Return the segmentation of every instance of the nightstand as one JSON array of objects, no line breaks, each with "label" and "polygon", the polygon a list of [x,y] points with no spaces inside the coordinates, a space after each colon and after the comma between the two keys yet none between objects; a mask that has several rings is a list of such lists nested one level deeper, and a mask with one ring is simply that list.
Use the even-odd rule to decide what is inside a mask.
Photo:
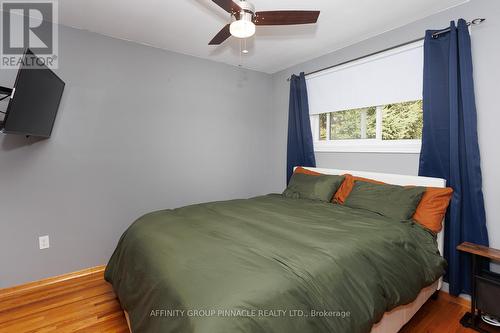
[{"label": "nightstand", "polygon": [[460,321],[463,326],[471,328],[479,332],[489,332],[482,328],[485,325],[479,325],[481,313],[487,313],[500,319],[500,275],[488,270],[481,269],[483,260],[488,259],[500,261],[500,250],[490,248],[485,246],[478,245],[471,243],[465,242],[457,246],[457,250],[471,254],[471,283],[471,311],[465,314]]}]

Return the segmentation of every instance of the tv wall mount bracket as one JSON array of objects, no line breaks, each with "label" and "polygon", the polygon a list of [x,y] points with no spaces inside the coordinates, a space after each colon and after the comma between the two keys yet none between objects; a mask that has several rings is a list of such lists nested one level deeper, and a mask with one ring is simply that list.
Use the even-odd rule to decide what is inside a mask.
[{"label": "tv wall mount bracket", "polygon": [[[2,97],[0,97],[0,101],[2,101],[10,97],[12,98],[13,97],[14,89],[6,87],[0,86],[0,95],[6,95]],[[0,121],[0,130],[4,129],[3,128],[4,122],[2,121]],[[0,113],[5,114],[5,112],[4,111],[0,111]]]},{"label": "tv wall mount bracket", "polygon": [[13,95],[14,89],[6,87],[0,86],[0,95],[6,95],[7,97],[11,97]]}]

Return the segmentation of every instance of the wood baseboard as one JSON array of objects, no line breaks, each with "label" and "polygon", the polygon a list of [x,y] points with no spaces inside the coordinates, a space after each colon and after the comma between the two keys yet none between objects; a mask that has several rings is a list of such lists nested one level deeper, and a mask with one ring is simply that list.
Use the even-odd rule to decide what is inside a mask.
[{"label": "wood baseboard", "polygon": [[65,274],[36,281],[23,284],[16,286],[0,289],[0,298],[5,297],[12,296],[18,293],[23,293],[35,289],[42,288],[59,283],[73,279],[79,278],[90,275],[98,274],[102,274],[104,272],[106,265],[98,266],[77,271]]},{"label": "wood baseboard", "polygon": [[[106,265],[101,265],[73,272],[64,274],[57,276],[48,278],[11,287],[0,289],[0,298],[10,296],[38,288],[42,288],[62,282],[77,278],[79,278],[90,275],[98,274],[102,274],[104,272]],[[451,296],[449,293],[443,291],[439,291],[439,297],[443,297],[446,301],[450,302],[467,307],[470,307],[470,301],[464,298]]]},{"label": "wood baseboard", "polygon": [[[93,267],[65,274],[19,285],[11,287],[0,289],[0,299],[8,297],[14,297],[18,294],[21,294],[42,289],[53,286],[60,283],[88,276],[103,274],[106,266],[103,265]],[[445,302],[453,303],[468,308],[470,307],[470,301],[460,297],[455,297],[444,291],[439,291],[439,298],[442,298]],[[128,325],[128,318],[127,313],[125,313]]]},{"label": "wood baseboard", "polygon": [[[76,331],[97,332],[113,332],[130,333],[127,315],[121,307],[113,291],[112,286],[104,281],[103,276],[105,265],[90,268],[0,290],[0,332],[23,332],[46,331],[48,327],[56,327],[58,332],[72,332]],[[426,332],[430,333],[447,332],[467,332],[459,326],[459,320],[470,306],[470,301],[462,298],[452,296],[446,292],[440,291],[437,300],[428,302],[400,332]]]}]

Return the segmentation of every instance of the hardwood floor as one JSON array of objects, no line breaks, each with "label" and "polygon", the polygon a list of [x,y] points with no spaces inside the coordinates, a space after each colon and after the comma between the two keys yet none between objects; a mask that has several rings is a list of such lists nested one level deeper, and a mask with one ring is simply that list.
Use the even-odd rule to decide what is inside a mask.
[{"label": "hardwood floor", "polygon": [[[72,332],[128,332],[128,327],[125,318],[111,286],[103,280],[103,267],[89,271],[80,276],[50,281],[43,286],[39,283],[35,283],[21,289],[15,288],[0,290],[0,333],[55,332],[61,333]],[[458,321],[467,310],[466,301],[454,298],[445,293],[441,293],[438,300],[429,300],[406,326],[400,332],[405,333],[473,333],[474,331],[461,327]],[[494,330],[490,328],[490,332],[500,332],[500,330]]]},{"label": "hardwood floor", "polygon": [[[438,299],[434,300],[430,299],[400,331],[400,333],[436,333],[443,332],[456,333],[474,333],[476,331],[462,327],[459,321],[465,313],[469,311],[471,303],[460,298],[451,297],[448,293],[440,292]],[[492,333],[499,333],[500,329],[486,324],[482,322],[481,327]]]},{"label": "hardwood floor", "polygon": [[6,295],[0,291],[0,333],[51,332],[63,333],[68,332],[129,332],[123,312],[110,285],[104,281],[102,268],[91,274],[41,287],[34,286],[26,290],[18,291],[14,290]]}]

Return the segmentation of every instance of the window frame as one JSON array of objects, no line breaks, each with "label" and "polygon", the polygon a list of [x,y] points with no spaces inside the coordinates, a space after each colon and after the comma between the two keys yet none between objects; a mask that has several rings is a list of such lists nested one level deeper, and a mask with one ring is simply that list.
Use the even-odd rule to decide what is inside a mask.
[{"label": "window frame", "polygon": [[400,140],[382,140],[382,134],[383,110],[384,106],[376,106],[376,139],[359,139],[337,140],[330,140],[330,133],[331,128],[330,123],[330,113],[327,113],[327,135],[326,140],[320,140],[320,114],[310,115],[311,127],[313,138],[314,152],[337,152],[360,153],[388,153],[411,154],[420,154],[421,148],[422,140],[418,139],[414,140],[410,139]]}]

